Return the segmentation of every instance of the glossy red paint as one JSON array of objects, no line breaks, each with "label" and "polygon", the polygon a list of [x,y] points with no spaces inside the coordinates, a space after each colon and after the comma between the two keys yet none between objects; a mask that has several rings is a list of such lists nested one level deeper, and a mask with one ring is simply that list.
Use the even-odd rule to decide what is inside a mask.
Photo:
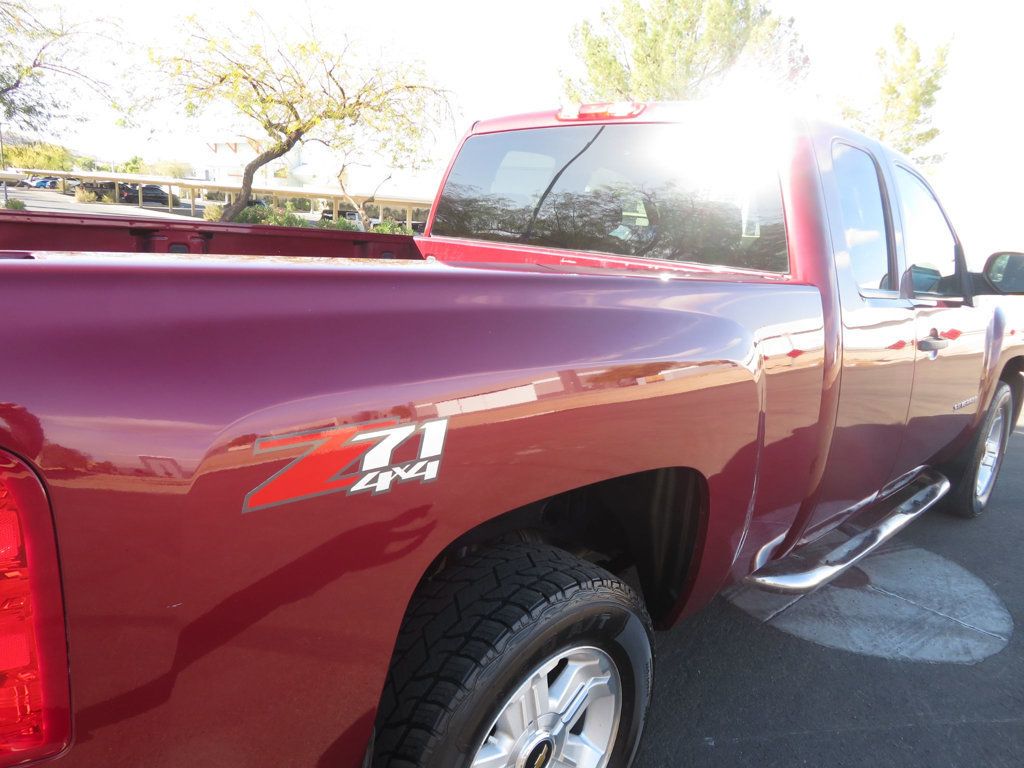
[{"label": "glossy red paint", "polygon": [[[585,483],[657,467],[694,466],[707,480],[710,498],[701,568],[693,589],[711,594],[726,578],[744,530],[759,453],[778,463],[794,443],[777,419],[814,421],[817,401],[797,398],[820,378],[817,354],[757,371],[754,339],[789,350],[788,332],[821,325],[818,293],[806,286],[700,281],[689,285],[650,277],[469,269],[443,266],[227,259],[183,262],[153,257],[108,259],[73,256],[5,263],[1,292],[10,313],[12,375],[5,378],[2,443],[34,459],[49,483],[59,532],[74,665],[76,745],[65,759],[69,765],[176,765],[200,758],[245,766],[283,749],[280,722],[289,723],[288,753],[296,764],[316,764],[340,738],[364,744],[398,625],[415,582],[449,541],[501,512]],[[326,495],[240,515],[244,497],[305,450],[253,453],[257,438],[384,418],[430,417],[460,401],[460,412],[451,416],[442,472],[434,483],[402,484],[386,495]],[[511,395],[564,373],[573,384],[523,403]],[[757,426],[763,398],[768,404],[773,444],[759,447]],[[38,376],[41,338],[54,375]],[[640,387],[636,372],[671,374]],[[760,329],[766,310],[777,319],[775,332]],[[689,414],[685,431],[664,413]],[[381,284],[401,300],[381,304]],[[55,371],[76,370],[73,389]],[[153,732],[175,735],[154,744]]]},{"label": "glossy red paint", "polygon": [[[62,763],[73,767],[288,764],[358,768],[363,757],[395,637],[412,591],[438,555],[460,536],[513,509],[598,481],[659,468],[695,469],[704,485],[697,553],[666,622],[698,609],[727,583],[837,523],[911,462],[926,463],[971,433],[1004,367],[1022,355],[1004,328],[1024,323],[1022,309],[982,296],[971,306],[916,307],[907,295],[869,301],[856,288],[827,212],[836,202],[827,148],[834,138],[863,143],[886,165],[888,154],[871,141],[829,126],[793,126],[779,167],[792,269],[783,275],[433,237],[405,239],[337,232],[284,244],[295,232],[189,224],[140,239],[133,224],[0,218],[0,247],[33,254],[0,261],[0,300],[5,308],[6,368],[0,387],[0,445],[31,461],[48,486],[59,541],[70,643],[75,742]],[[357,424],[415,424],[448,418],[442,470],[434,481],[396,484],[387,494],[348,494],[346,466],[365,454],[350,442]],[[139,251],[145,243],[224,244],[249,252],[362,255],[405,252],[405,260],[226,256],[116,255],[56,254],[77,238],[78,248]],[[923,328],[959,332],[948,353],[922,362],[915,342]],[[476,124],[476,133],[559,124],[554,112]],[[693,118],[687,106],[649,104],[637,119],[651,122]],[[946,409],[971,395],[979,401],[948,419]],[[934,379],[927,392],[916,391],[917,371]],[[907,412],[918,415],[919,433],[907,428]]]},{"label": "glossy red paint", "polygon": [[407,236],[307,228],[286,228],[262,225],[225,224],[187,219],[174,220],[123,216],[81,216],[73,214],[0,210],[0,254],[36,251],[86,251],[201,254],[276,255],[287,256],[396,259],[419,259],[419,254],[412,239]]}]

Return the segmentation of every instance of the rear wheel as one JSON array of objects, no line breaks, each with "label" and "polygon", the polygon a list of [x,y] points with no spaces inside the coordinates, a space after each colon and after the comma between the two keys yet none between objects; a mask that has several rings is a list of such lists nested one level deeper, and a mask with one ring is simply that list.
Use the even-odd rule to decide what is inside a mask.
[{"label": "rear wheel", "polygon": [[518,544],[489,548],[470,555],[421,585],[412,601],[397,643],[378,717],[373,766],[389,768],[624,768],[632,762],[643,728],[650,699],[653,667],[650,622],[642,603],[629,586],[599,567],[548,545]]},{"label": "rear wheel", "polygon": [[947,506],[949,511],[960,516],[972,518],[981,514],[987,507],[999,473],[1013,426],[1014,403],[1012,390],[1006,382],[1000,381],[974,442],[968,450],[967,459],[960,478],[956,483]]}]

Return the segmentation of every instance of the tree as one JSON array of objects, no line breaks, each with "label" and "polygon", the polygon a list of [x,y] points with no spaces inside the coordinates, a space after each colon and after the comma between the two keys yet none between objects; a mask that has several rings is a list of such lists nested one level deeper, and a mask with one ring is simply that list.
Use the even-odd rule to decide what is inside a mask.
[{"label": "tree", "polygon": [[878,103],[864,110],[847,106],[843,111],[844,117],[863,132],[872,135],[922,163],[937,162],[942,156],[919,152],[936,139],[940,131],[933,123],[933,111],[946,69],[946,62],[949,46],[943,45],[936,49],[931,61],[924,61],[919,45],[909,38],[903,25],[899,24],[893,29],[893,49],[880,48],[877,53],[879,68],[882,76]]},{"label": "tree", "polygon": [[417,67],[379,63],[360,66],[347,44],[336,50],[319,41],[310,30],[300,42],[286,42],[258,14],[252,13],[243,29],[216,34],[206,30],[195,18],[189,20],[191,31],[180,53],[155,59],[185,99],[186,109],[191,115],[215,103],[229,104],[234,112],[261,129],[264,136],[255,142],[260,151],[244,168],[240,193],[224,210],[223,220],[233,220],[247,204],[256,171],[304,142],[316,139],[341,150],[361,141],[384,147],[393,141],[397,151],[423,138],[430,115],[447,103],[444,92],[426,83]]},{"label": "tree", "polygon": [[143,163],[139,172],[153,175],[170,177],[175,178],[184,178],[190,176],[193,168],[190,163],[182,161],[159,161],[154,163]]},{"label": "tree", "polygon": [[[355,131],[324,142],[339,153],[341,160],[337,178],[342,194],[346,201],[355,211],[364,230],[371,230],[371,206],[381,207],[375,204],[380,189],[392,178],[391,172],[385,172],[368,197],[357,197],[350,180],[351,171],[356,167],[370,168],[386,165],[392,168],[403,167],[416,167],[421,162],[415,145],[402,145],[396,142],[381,141],[359,136]],[[410,136],[416,136],[423,128],[423,124],[413,119],[406,124]],[[379,151],[389,143],[390,157],[383,157]],[[381,137],[391,136],[389,131]]]},{"label": "tree", "polygon": [[128,173],[137,174],[143,172],[143,160],[141,156],[135,155],[125,162],[119,163],[116,167],[117,173]]},{"label": "tree", "polygon": [[720,81],[746,55],[788,82],[801,78],[809,63],[797,36],[792,18],[779,18],[757,0],[617,0],[612,9],[603,11],[597,26],[586,21],[574,30],[572,43],[585,69],[584,77],[566,80],[566,94],[575,101],[612,100],[678,100],[699,97]]},{"label": "tree", "polygon": [[18,168],[70,171],[85,158],[78,158],[64,146],[41,142],[22,142],[9,144],[5,149],[6,159],[9,165]]},{"label": "tree", "polygon": [[78,64],[86,58],[81,53],[81,44],[99,33],[95,22],[68,23],[61,15],[47,19],[27,2],[5,0],[0,6],[0,112],[2,119],[22,128],[38,128],[66,109],[60,86],[70,80],[90,88],[101,95],[106,95],[106,85],[85,72]]}]

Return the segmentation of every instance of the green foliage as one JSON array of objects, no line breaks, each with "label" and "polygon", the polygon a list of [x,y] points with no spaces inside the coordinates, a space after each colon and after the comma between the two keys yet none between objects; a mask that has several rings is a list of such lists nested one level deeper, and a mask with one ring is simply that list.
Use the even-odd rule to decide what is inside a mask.
[{"label": "green foliage", "polygon": [[188,36],[167,55],[153,54],[153,58],[184,103],[186,113],[194,115],[214,104],[224,105],[262,130],[265,140],[260,142],[258,155],[245,166],[239,197],[223,211],[229,220],[243,213],[255,172],[301,143],[315,139],[346,153],[376,152],[392,163],[413,161],[438,115],[448,111],[445,93],[427,83],[417,67],[374,56],[362,62],[348,47],[333,48],[304,29],[298,38],[287,39],[290,30],[277,28],[253,12],[242,23],[231,30],[193,17],[187,20]]},{"label": "green foliage", "polygon": [[306,226],[307,222],[301,217],[295,214],[293,210],[261,205],[254,205],[243,208],[232,221],[240,223],[259,224],[278,226],[299,227]]},{"label": "green foliage", "polygon": [[313,201],[308,198],[293,198],[288,200],[287,206],[291,206],[292,210],[307,212],[311,212],[313,208]]},{"label": "green foliage", "polygon": [[13,198],[9,198],[4,205],[7,210],[26,210],[26,204],[22,200]]},{"label": "green foliage", "polygon": [[5,158],[8,165],[17,168],[39,169],[69,171],[75,167],[79,159],[66,148],[60,145],[41,142],[28,143],[5,146]]},{"label": "green foliage", "polygon": [[117,173],[129,173],[138,174],[143,172],[143,160],[141,156],[135,155],[125,162],[115,165]]},{"label": "green foliage", "polygon": [[892,49],[879,49],[877,56],[882,77],[878,102],[867,109],[844,108],[844,117],[863,132],[872,135],[921,163],[935,162],[941,159],[940,155],[919,152],[936,139],[940,131],[933,123],[933,111],[946,69],[946,62],[949,48],[948,44],[936,49],[930,61],[924,61],[919,45],[909,38],[903,25],[899,24],[894,28]]},{"label": "green foliage", "polygon": [[85,203],[92,203],[97,202],[98,198],[95,192],[84,189],[80,186],[75,189],[75,198],[76,202]]},{"label": "green foliage", "polygon": [[190,163],[178,161],[160,161],[153,163],[141,163],[140,167],[141,171],[132,171],[154,175],[175,178],[184,178],[190,175],[192,171],[192,166]]},{"label": "green foliage", "polygon": [[87,74],[80,66],[87,58],[88,43],[95,35],[98,25],[92,23],[68,24],[59,9],[37,9],[29,0],[6,0],[0,4],[0,119],[25,128],[38,129],[56,117],[67,114],[68,107],[81,99],[67,87],[73,82],[79,88],[83,86],[103,95],[106,89],[101,82]]},{"label": "green foliage", "polygon": [[321,229],[348,231],[358,231],[358,226],[352,221],[343,216],[339,216],[338,220],[331,220],[321,219],[316,222],[315,226]]},{"label": "green foliage", "polygon": [[403,223],[396,222],[392,220],[383,220],[371,228],[372,232],[385,234],[408,235],[413,235],[413,231]]},{"label": "green foliage", "polygon": [[604,11],[597,26],[586,21],[574,30],[572,44],[586,71],[582,78],[565,80],[566,94],[575,101],[617,100],[678,100],[696,98],[721,81],[728,71],[745,55],[755,60],[761,69],[770,68],[781,79],[793,81],[803,76],[809,63],[794,28],[793,19],[776,17],[763,3],[752,0],[618,0],[612,8]]},{"label": "green foliage", "polygon": [[209,221],[218,221],[222,218],[223,212],[223,207],[215,203],[207,203],[203,209],[203,219]]}]

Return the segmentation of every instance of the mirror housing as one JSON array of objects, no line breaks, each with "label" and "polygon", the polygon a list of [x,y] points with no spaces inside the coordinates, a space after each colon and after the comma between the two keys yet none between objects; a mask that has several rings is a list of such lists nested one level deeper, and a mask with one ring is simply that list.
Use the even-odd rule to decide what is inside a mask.
[{"label": "mirror housing", "polygon": [[1007,251],[992,254],[987,261],[984,270],[984,274],[988,282],[998,293],[1012,295],[1024,295],[1024,253]]}]

